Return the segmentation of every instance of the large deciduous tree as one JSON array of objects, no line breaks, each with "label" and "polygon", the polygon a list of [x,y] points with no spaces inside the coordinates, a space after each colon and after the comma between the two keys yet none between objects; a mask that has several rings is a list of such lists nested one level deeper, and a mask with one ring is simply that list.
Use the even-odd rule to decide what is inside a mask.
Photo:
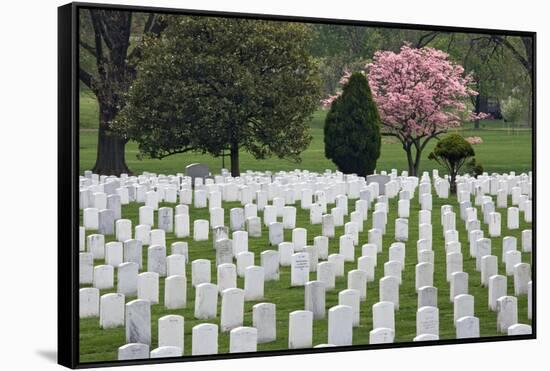
[{"label": "large deciduous tree", "polygon": [[372,174],[376,167],[376,162],[380,155],[381,140],[380,135],[380,118],[366,78],[360,73],[354,73],[350,78],[343,90],[342,95],[336,99],[326,117],[324,129],[325,156],[333,161],[337,166],[339,170],[345,173],[355,173],[361,176]]},{"label": "large deciduous tree", "polygon": [[[446,52],[432,48],[414,48],[408,45],[403,45],[398,53],[390,51],[379,51],[375,53],[373,61],[365,66],[365,71],[368,75],[368,81],[380,114],[382,127],[382,135],[393,136],[399,140],[407,156],[409,175],[418,175],[422,153],[429,141],[445,132],[450,128],[460,126],[462,117],[467,109],[465,99],[478,93],[472,88],[472,76],[464,73],[464,67],[449,60]],[[328,106],[338,97],[339,93],[323,100],[324,105]],[[474,115],[470,112],[470,118],[475,119]],[[344,75],[343,84],[347,82]]]},{"label": "large deciduous tree", "polygon": [[133,27],[138,26],[133,21],[136,17],[130,11],[90,9],[81,11],[81,32],[79,37],[80,55],[80,63],[79,78],[93,93],[97,98],[99,110],[99,118],[98,139],[96,163],[92,169],[95,173],[109,175],[117,175],[130,172],[125,161],[125,149],[126,139],[118,135],[112,129],[112,124],[118,112],[124,104],[124,97],[135,75],[135,62],[140,58],[141,50],[139,46],[131,45],[131,38],[132,34],[141,36],[143,34],[158,34],[164,28],[164,24],[157,15],[152,13],[146,17],[142,17],[141,31],[133,33]]},{"label": "large deciduous tree", "polygon": [[179,17],[168,20],[169,25],[160,38],[145,40],[142,62],[138,66],[137,78],[129,92],[127,104],[121,113],[118,127],[126,138],[138,141],[141,155],[159,159],[177,153],[196,151],[218,156],[229,150],[231,161],[232,176],[239,176],[239,151],[246,150],[259,160],[273,155],[298,161],[300,153],[307,148],[311,140],[307,121],[318,104],[320,86],[317,66],[307,49],[310,36],[309,26],[303,24],[224,18],[194,17]]},{"label": "large deciduous tree", "polygon": [[478,93],[471,88],[472,79],[471,75],[465,75],[463,67],[450,61],[447,53],[433,48],[413,48],[405,44],[398,53],[380,51],[375,54],[373,62],[367,65],[369,82],[382,119],[386,134],[396,137],[401,143],[406,153],[410,175],[418,175],[422,152],[429,141],[451,128],[461,125],[461,111],[466,111],[465,99]]}]

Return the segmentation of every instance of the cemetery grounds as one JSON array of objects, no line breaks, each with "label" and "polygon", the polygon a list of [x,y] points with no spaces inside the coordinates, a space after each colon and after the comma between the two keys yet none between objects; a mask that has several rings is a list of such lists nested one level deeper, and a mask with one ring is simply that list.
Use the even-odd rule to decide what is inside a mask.
[{"label": "cemetery grounds", "polygon": [[[463,270],[469,274],[469,293],[475,297],[475,315],[480,320],[480,337],[498,336],[496,313],[488,309],[488,289],[480,284],[480,273],[475,270],[475,258],[469,257],[466,226],[459,216],[460,208],[454,195],[442,200],[435,193],[432,180],[433,207],[432,212],[434,263],[434,286],[438,288],[439,339],[454,339],[453,306],[449,299],[449,284],[446,280],[446,267],[440,210],[442,205],[449,204],[457,214],[456,227],[459,233],[464,258]],[[474,146],[478,160],[489,174],[514,171],[518,174],[531,171],[531,130],[507,131],[497,122],[486,121],[480,131],[467,127],[460,133],[465,136],[481,136],[485,143]],[[395,311],[395,342],[410,342],[416,335],[417,294],[415,288],[416,242],[418,238],[418,220],[420,207],[417,192],[410,203],[409,232],[405,262],[400,289],[400,309]],[[277,341],[257,345],[259,351],[288,349],[288,324],[290,312],[304,309],[304,287],[290,287],[290,267],[280,267],[280,280],[265,282],[263,302],[276,303]],[[302,156],[303,161],[299,164],[277,159],[259,161],[244,153],[241,154],[241,170],[272,171],[301,169],[323,173],[325,169],[334,169],[334,165],[324,157],[323,138],[323,126],[325,112],[317,112],[311,123],[313,142]],[[98,317],[80,319],[80,362],[116,361],[118,348],[126,343],[124,327],[100,329]],[[388,249],[394,238],[398,197],[389,200],[388,222],[383,240],[383,251],[379,253],[374,282],[367,283],[367,300],[360,303],[361,316],[360,327],[353,327],[353,345],[367,344],[372,326],[372,305],[379,301],[379,279],[384,276],[384,262],[388,261]],[[158,343],[158,319],[164,315],[175,314],[183,316],[185,320],[184,356],[191,355],[191,328],[201,323],[219,323],[222,301],[218,299],[218,316],[212,320],[198,320],[194,318],[194,290],[191,286],[191,264],[187,264],[187,305],[186,309],[168,310],[163,306],[164,278],[159,280],[159,304],[151,306],[151,327],[152,343],[150,349],[156,348]],[[208,164],[213,174],[218,174],[222,160],[205,155],[189,154],[172,156],[163,160],[136,160],[137,144],[128,143],[125,160],[137,176],[145,171],[168,175],[184,172],[185,166],[196,161]],[[503,236],[515,236],[521,251],[521,231],[533,227],[525,222],[521,212],[519,229],[507,230],[507,209],[496,209],[502,216],[502,237],[492,238],[492,255],[498,256],[498,273],[504,275],[505,267],[501,260]],[[80,174],[91,168],[95,160],[97,131],[84,123],[80,136]],[[384,142],[377,168],[383,170],[397,169],[399,174],[406,169],[405,154],[398,143]],[[187,241],[189,245],[189,261],[206,258],[215,263],[215,251],[212,247],[212,231],[208,241],[195,242],[192,238],[176,239],[173,233],[166,233],[166,247],[177,241]],[[296,227],[307,228],[307,245],[313,245],[313,238],[321,234],[321,224],[309,225],[309,210],[302,210],[297,201]],[[345,276],[336,278],[336,288],[326,293],[326,309],[338,305],[338,292],[347,288],[347,272],[358,267],[356,262],[345,262]],[[267,227],[262,224],[262,237],[248,239],[249,250],[255,254],[255,265],[260,265],[260,253],[265,250],[277,250],[277,246],[270,246]],[[313,320],[313,345],[328,343],[328,316],[321,320]],[[138,209],[142,204],[132,203],[122,206],[122,217],[132,221],[132,229],[139,224]],[[527,295],[518,295],[518,323],[531,324],[527,317]],[[356,247],[356,259],[360,254],[361,245],[367,242],[368,231],[372,224],[372,206]],[[441,177],[446,173],[426,157],[435,144],[433,140],[424,153],[420,171],[439,169]],[[196,219],[210,219],[208,208],[196,209],[189,204],[190,225]],[[339,237],[344,234],[344,226],[336,227],[335,238],[329,239],[329,254],[338,253]],[[252,307],[259,302],[245,301],[243,326],[252,326]],[[218,353],[227,353],[229,349],[229,333],[219,333]],[[238,202],[222,202],[225,213],[225,225],[229,226],[229,209],[243,206]],[[508,276],[508,295],[514,294],[513,277]],[[292,241],[292,230],[284,229],[284,241]],[[531,254],[522,252],[522,262],[531,263]],[[348,210],[354,211],[356,200],[349,200]],[[216,282],[216,270],[213,262],[211,282]],[[488,237],[488,225],[481,222],[481,228]],[[237,287],[244,287],[243,278],[237,277]],[[105,243],[116,240],[114,236],[105,236]],[[101,290],[100,295],[116,291],[116,287],[109,290]],[[159,206],[175,207],[175,204],[161,202]],[[143,254],[143,266],[147,267],[147,254]],[[94,265],[103,264],[103,261],[94,260]],[[85,121],[87,105],[83,104]],[[315,278],[315,273],[310,273],[310,280]],[[478,219],[483,217],[478,208]],[[82,210],[79,215],[82,226]],[[90,118],[90,122],[98,121],[94,118]],[[511,206],[511,195],[507,204]],[[96,231],[86,231],[87,235]],[[127,302],[134,298],[125,298]]]}]

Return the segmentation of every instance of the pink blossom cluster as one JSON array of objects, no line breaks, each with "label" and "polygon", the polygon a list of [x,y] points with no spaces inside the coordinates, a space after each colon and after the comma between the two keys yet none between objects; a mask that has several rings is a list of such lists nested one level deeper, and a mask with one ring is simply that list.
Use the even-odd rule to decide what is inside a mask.
[{"label": "pink blossom cluster", "polygon": [[[435,136],[461,124],[461,117],[460,112],[466,111],[465,98],[477,95],[476,91],[471,88],[473,78],[471,74],[464,74],[464,68],[460,65],[448,60],[448,54],[440,50],[426,47],[422,48],[413,48],[406,44],[401,49],[398,54],[391,51],[379,51],[374,54],[373,62],[366,65],[362,73],[367,74],[369,84],[379,111],[385,132],[412,138]],[[342,94],[339,92],[321,101],[324,107],[328,107]],[[339,83],[345,85],[352,74],[346,70]]]},{"label": "pink blossom cluster", "polygon": [[409,135],[415,137],[434,134],[460,125],[461,121],[458,112],[466,109],[464,99],[478,93],[470,88],[472,78],[471,74],[465,75],[463,67],[448,60],[448,53],[432,48],[423,48],[419,49],[404,45],[398,53],[387,51],[380,51],[375,53],[373,62],[367,65],[368,79],[383,122],[390,131],[401,131],[405,128]]},{"label": "pink blossom cluster", "polygon": [[330,95],[326,98],[321,100],[321,103],[323,108],[327,108],[331,106],[334,101],[341,95],[341,92],[338,92],[338,93],[334,95]]},{"label": "pink blossom cluster", "polygon": [[351,73],[348,69],[344,70],[344,71],[343,75],[339,81],[339,84],[342,85],[346,85],[348,83],[351,76]]},{"label": "pink blossom cluster", "polygon": [[478,136],[469,136],[471,137],[466,137],[465,140],[472,145],[482,144],[483,142],[482,138]]}]

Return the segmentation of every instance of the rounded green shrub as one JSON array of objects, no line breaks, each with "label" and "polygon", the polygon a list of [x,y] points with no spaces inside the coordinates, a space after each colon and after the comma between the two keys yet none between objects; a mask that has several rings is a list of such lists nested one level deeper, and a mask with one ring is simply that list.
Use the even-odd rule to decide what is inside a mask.
[{"label": "rounded green shrub", "polygon": [[431,153],[429,154],[428,159],[435,161],[446,168],[450,176],[451,193],[456,193],[456,177],[462,167],[467,161],[475,156],[475,152],[471,144],[466,141],[461,135],[455,134],[449,134],[439,141]]}]

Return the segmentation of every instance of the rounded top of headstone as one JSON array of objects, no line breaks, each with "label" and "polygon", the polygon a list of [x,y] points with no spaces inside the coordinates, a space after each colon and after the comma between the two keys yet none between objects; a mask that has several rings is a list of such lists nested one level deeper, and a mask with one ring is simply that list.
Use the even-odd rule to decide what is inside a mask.
[{"label": "rounded top of headstone", "polygon": [[171,275],[164,280],[169,281],[184,281],[186,280],[186,276],[184,275]]},{"label": "rounded top of headstone", "polygon": [[263,302],[261,303],[255,304],[253,307],[254,310],[256,308],[259,309],[263,308],[268,309],[274,309],[276,308],[276,304],[272,303]]},{"label": "rounded top of headstone", "polygon": [[297,310],[292,312],[291,313],[290,311],[289,316],[294,317],[301,317],[305,319],[308,318],[313,318],[313,312],[306,310]]},{"label": "rounded top of headstone", "polygon": [[222,296],[229,295],[234,295],[239,294],[244,296],[244,290],[239,288],[228,288],[222,291]]},{"label": "rounded top of headstone", "polygon": [[[394,306],[395,306],[393,302],[385,301],[381,301],[373,305],[373,309],[376,308],[385,308],[394,310]],[[393,278],[395,278],[394,276]]]},{"label": "rounded top of headstone", "polygon": [[339,295],[348,296],[348,295],[352,296],[356,296],[359,297],[360,295],[360,294],[359,290],[355,289],[346,289],[341,291],[340,290]]},{"label": "rounded top of headstone", "polygon": [[[247,267],[246,266],[245,272],[263,272],[264,270],[264,268],[260,266],[252,265]],[[233,264],[230,265],[234,266]]]},{"label": "rounded top of headstone", "polygon": [[157,272],[153,272],[147,271],[148,272],[143,272],[138,275],[138,276],[143,277],[157,278],[157,279],[159,278],[159,274]]},{"label": "rounded top of headstone", "polygon": [[169,315],[165,315],[159,318],[159,322],[182,322],[184,321],[184,317],[180,315],[170,314]]},{"label": "rounded top of headstone", "polygon": [[151,304],[150,301],[142,299],[135,299],[131,301],[127,303],[126,302],[126,307],[145,307],[150,307]]},{"label": "rounded top of headstone", "polygon": [[196,265],[197,264],[210,264],[210,260],[206,259],[196,259],[192,261],[192,264]]},{"label": "rounded top of headstone", "polygon": [[218,330],[218,325],[210,323],[202,323],[193,327],[193,331],[213,331],[217,332]]},{"label": "rounded top of headstone", "polygon": [[89,288],[81,288],[79,289],[79,293],[84,294],[99,294],[100,289],[92,287],[87,287]]},{"label": "rounded top of headstone", "polygon": [[332,312],[348,312],[351,317],[353,311],[352,307],[348,305],[337,305],[335,306],[334,306],[329,309],[329,313]]},{"label": "rounded top of headstone", "polygon": [[231,334],[240,333],[246,333],[257,334],[257,329],[254,327],[241,326],[235,328],[230,331]]}]

